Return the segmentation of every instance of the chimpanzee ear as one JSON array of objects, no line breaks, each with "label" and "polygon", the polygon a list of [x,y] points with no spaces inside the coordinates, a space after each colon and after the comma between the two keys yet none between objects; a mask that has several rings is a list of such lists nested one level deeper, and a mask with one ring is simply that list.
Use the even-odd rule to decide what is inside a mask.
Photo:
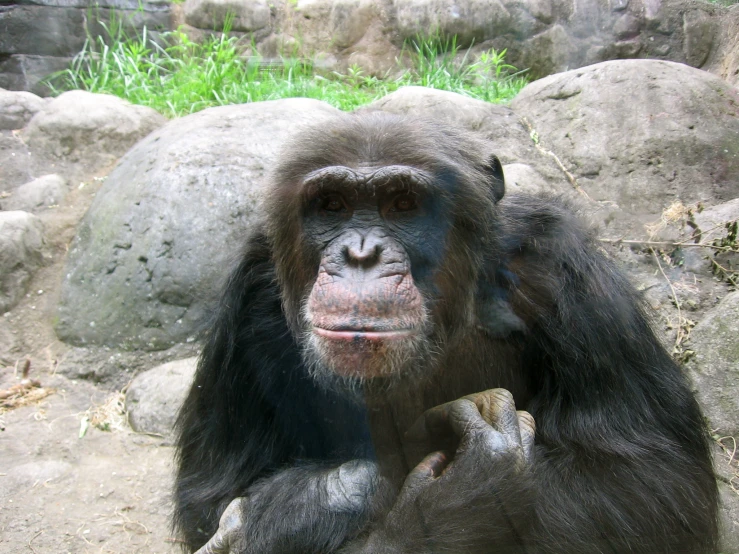
[{"label": "chimpanzee ear", "polygon": [[492,196],[496,203],[503,198],[505,191],[505,184],[503,170],[501,162],[495,155],[491,155],[488,159],[484,167]]}]

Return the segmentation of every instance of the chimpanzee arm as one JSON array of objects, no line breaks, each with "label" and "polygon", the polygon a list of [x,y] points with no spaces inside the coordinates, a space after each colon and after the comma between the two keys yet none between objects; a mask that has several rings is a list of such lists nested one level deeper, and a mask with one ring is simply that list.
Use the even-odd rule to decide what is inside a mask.
[{"label": "chimpanzee arm", "polygon": [[203,545],[216,532],[220,515],[236,497],[242,510],[231,509],[226,519],[236,515],[244,518],[241,538],[248,538],[244,552],[268,553],[278,544],[281,552],[325,552],[355,533],[372,509],[359,503],[358,489],[372,490],[377,479],[371,462],[350,462],[356,459],[368,459],[368,435],[363,409],[317,388],[301,365],[299,354],[285,323],[268,247],[263,237],[258,236],[249,244],[249,251],[231,278],[199,363],[195,379],[178,419],[178,471],[175,486],[175,525],[193,550]]},{"label": "chimpanzee arm", "polygon": [[537,461],[532,470],[538,497],[535,523],[531,536],[536,552],[587,552],[698,553],[715,552],[717,537],[717,493],[703,417],[682,373],[654,335],[637,293],[572,216],[572,208],[552,199],[545,200],[511,197],[504,211],[509,229],[509,256],[516,261],[518,282],[512,300],[515,312],[533,314],[524,365],[536,395],[526,407],[537,422]]},{"label": "chimpanzee arm", "polygon": [[373,462],[356,460],[332,469],[322,469],[314,467],[299,467],[287,469],[259,481],[249,488],[245,496],[233,500],[221,516],[218,531],[196,554],[249,554],[333,552],[347,539],[357,534],[376,513],[382,504],[382,481]]}]

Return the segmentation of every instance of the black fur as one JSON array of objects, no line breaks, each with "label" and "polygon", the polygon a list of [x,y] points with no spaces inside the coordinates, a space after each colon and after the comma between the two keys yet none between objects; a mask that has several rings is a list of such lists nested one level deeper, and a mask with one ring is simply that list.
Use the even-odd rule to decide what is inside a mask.
[{"label": "black fur", "polygon": [[[248,497],[250,504],[243,529],[247,553],[373,552],[680,553],[707,553],[717,551],[717,493],[702,416],[679,367],[673,362],[651,330],[637,294],[572,215],[571,207],[557,199],[515,196],[496,206],[495,236],[483,244],[484,254],[478,273],[476,324],[446,351],[439,373],[415,389],[390,394],[385,408],[373,400],[370,406],[319,387],[309,378],[283,311],[271,242],[262,232],[255,235],[230,279],[204,349],[191,391],[180,414],[175,524],[190,549],[198,548],[217,530],[220,513],[235,497]],[[473,501],[473,487],[434,499],[442,520],[396,521],[384,518],[397,496],[398,480],[375,478],[363,506],[335,506],[321,485],[330,471],[348,460],[384,460],[382,437],[372,433],[371,419],[416,402],[424,409],[490,388],[506,388],[513,394],[517,409],[530,411],[536,421],[536,461],[526,472],[510,474],[479,462],[473,469],[478,487],[490,489],[489,502],[474,504],[491,515],[479,525],[469,520],[464,503]]]}]

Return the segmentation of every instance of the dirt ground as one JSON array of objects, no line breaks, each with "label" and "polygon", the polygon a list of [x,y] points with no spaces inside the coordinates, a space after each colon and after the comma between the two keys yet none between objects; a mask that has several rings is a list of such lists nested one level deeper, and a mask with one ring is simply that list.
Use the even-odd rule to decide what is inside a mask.
[{"label": "dirt ground", "polygon": [[[34,277],[26,297],[8,313],[0,314],[0,497],[0,551],[5,554],[36,553],[163,553],[179,551],[170,529],[172,464],[173,447],[163,438],[133,433],[123,416],[121,387],[135,372],[167,360],[176,354],[127,353],[124,358],[131,367],[101,383],[69,378],[64,375],[85,375],[87,366],[100,366],[106,359],[119,354],[103,349],[78,351],[56,340],[52,326],[63,270],[64,259],[75,228],[101,184],[101,178],[70,184],[71,191],[63,205],[38,213],[45,225],[48,244],[48,263]],[[29,377],[40,382],[29,394],[10,403],[2,400],[2,392],[19,383],[30,359]]]},{"label": "dirt ground", "polygon": [[173,448],[162,444],[162,439],[133,433],[130,429],[103,431],[91,426],[80,439],[81,420],[90,407],[103,404],[111,394],[87,382],[42,373],[38,376],[45,386],[55,390],[42,400],[6,413],[3,418],[4,431],[0,432],[0,550],[6,554],[35,553],[156,553],[177,552],[169,527],[171,509],[170,490]]}]

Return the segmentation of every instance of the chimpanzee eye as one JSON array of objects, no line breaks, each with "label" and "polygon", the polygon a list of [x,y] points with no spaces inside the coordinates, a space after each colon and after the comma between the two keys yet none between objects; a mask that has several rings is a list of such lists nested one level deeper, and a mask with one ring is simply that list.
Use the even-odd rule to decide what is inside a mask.
[{"label": "chimpanzee eye", "polygon": [[417,208],[417,201],[415,195],[407,194],[403,194],[394,198],[392,206],[390,211],[397,212],[404,212],[413,210]]},{"label": "chimpanzee eye", "polygon": [[331,212],[338,212],[344,210],[346,207],[342,197],[337,194],[332,194],[322,199],[321,206],[321,210]]}]

